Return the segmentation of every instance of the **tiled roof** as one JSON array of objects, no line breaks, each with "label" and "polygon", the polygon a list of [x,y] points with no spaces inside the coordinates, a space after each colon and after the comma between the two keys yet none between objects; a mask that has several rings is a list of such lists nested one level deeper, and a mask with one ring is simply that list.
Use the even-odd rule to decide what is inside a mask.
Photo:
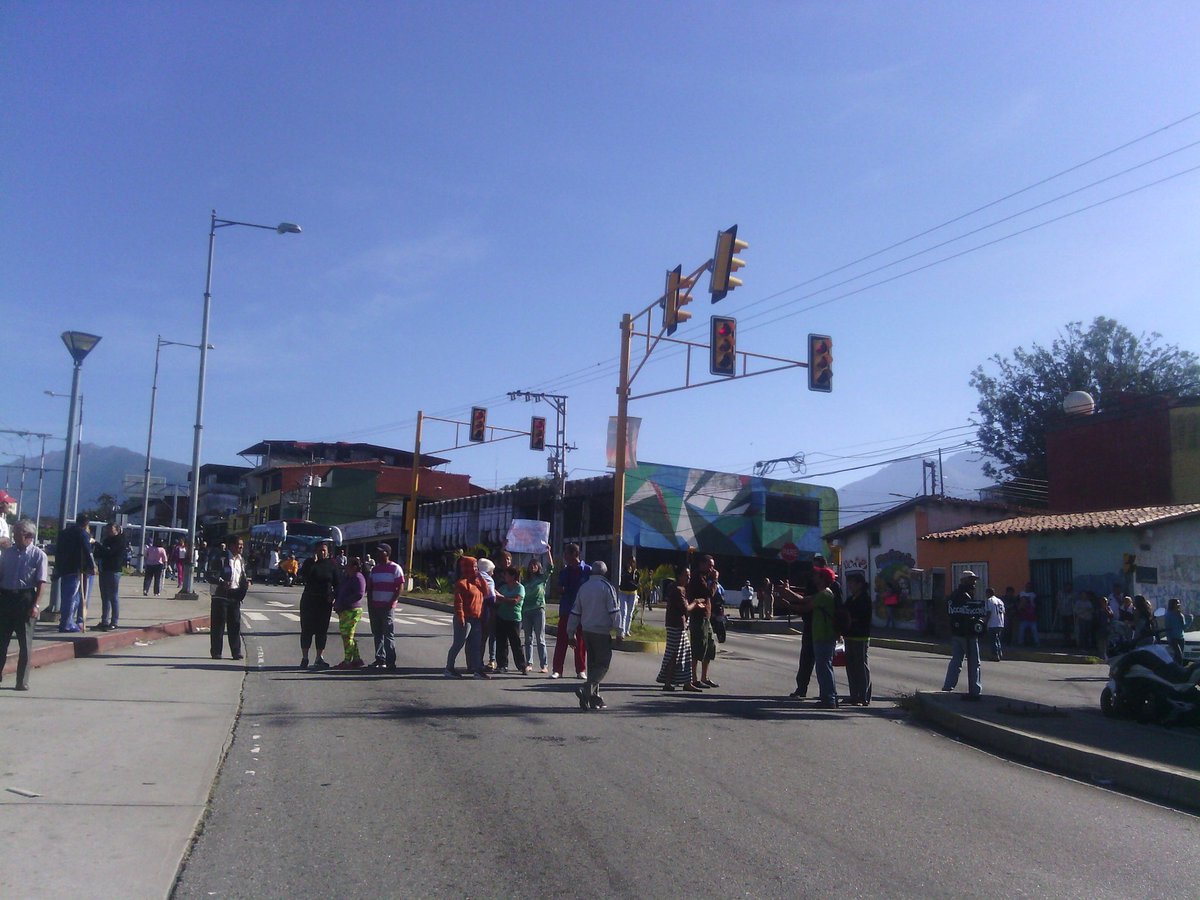
[{"label": "tiled roof", "polygon": [[949,531],[926,535],[923,540],[949,540],[974,537],[986,537],[1080,531],[1113,530],[1146,527],[1158,523],[1200,515],[1200,503],[1179,505],[1148,507],[1087,512],[1051,514],[1017,517],[999,521],[967,526]]}]

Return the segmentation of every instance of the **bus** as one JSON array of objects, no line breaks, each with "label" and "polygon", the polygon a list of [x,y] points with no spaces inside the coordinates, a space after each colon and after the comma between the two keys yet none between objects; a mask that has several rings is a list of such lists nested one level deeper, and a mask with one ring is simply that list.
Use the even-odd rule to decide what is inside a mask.
[{"label": "bus", "polygon": [[277,546],[281,555],[292,555],[300,564],[314,555],[314,546],[319,543],[330,543],[339,547],[342,542],[342,532],[337,526],[321,525],[310,521],[294,519],[272,521],[251,526],[247,550],[253,577],[264,580],[269,573],[270,551]]}]

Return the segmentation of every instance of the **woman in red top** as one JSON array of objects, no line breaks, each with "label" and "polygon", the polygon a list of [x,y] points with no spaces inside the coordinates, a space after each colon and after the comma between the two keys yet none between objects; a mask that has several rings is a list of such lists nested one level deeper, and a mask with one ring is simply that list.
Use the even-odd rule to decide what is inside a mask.
[{"label": "woman in red top", "polygon": [[477,561],[474,557],[464,556],[458,560],[460,579],[455,583],[454,595],[453,642],[447,657],[445,677],[462,677],[455,667],[457,657],[465,643],[468,670],[474,673],[475,677],[485,679],[491,677],[483,670],[481,637],[481,622],[486,585],[478,571]]}]

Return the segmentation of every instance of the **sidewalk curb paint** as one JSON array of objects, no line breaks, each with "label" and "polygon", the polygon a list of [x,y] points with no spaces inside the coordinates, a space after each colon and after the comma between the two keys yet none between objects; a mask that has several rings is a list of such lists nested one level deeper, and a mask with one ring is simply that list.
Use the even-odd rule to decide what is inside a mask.
[{"label": "sidewalk curb paint", "polygon": [[[131,646],[137,641],[154,640],[188,634],[195,634],[210,627],[211,617],[206,615],[192,618],[109,632],[88,632],[75,639],[36,646],[30,651],[30,666],[35,669],[70,660],[85,657]],[[15,671],[17,656],[15,652],[9,654],[4,666],[4,672]]]},{"label": "sidewalk curb paint", "polygon": [[[1005,660],[1045,663],[1078,664],[1099,664],[1104,661],[1096,657],[1069,653],[1058,653],[1035,650],[1031,651],[1014,648],[1004,648]],[[873,648],[923,652],[946,656],[951,655],[950,644],[936,641],[928,641],[872,636],[870,643]],[[981,646],[981,654],[985,653]]]},{"label": "sidewalk curb paint", "polygon": [[613,642],[613,650],[638,653],[650,653],[652,654],[665,652],[665,642],[647,641],[625,639],[619,642]]},{"label": "sidewalk curb paint", "polygon": [[1106,782],[1121,790],[1195,813],[1200,812],[1200,774],[1163,766],[1153,766],[1129,757],[1102,752],[1066,742],[1046,739],[1026,732],[949,710],[935,698],[949,695],[919,691],[915,695],[915,712],[918,717],[956,734],[970,742],[1089,783]]}]

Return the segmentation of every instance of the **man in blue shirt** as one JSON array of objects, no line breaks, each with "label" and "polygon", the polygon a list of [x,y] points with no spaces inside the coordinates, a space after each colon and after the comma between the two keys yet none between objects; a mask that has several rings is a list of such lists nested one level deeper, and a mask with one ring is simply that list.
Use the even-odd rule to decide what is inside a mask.
[{"label": "man in blue shirt", "polygon": [[45,553],[34,545],[36,527],[28,520],[21,520],[13,529],[12,544],[0,551],[0,681],[11,637],[16,634],[19,646],[16,690],[28,691],[29,654],[43,585],[48,581],[48,561]]},{"label": "man in blue shirt", "polygon": [[[551,678],[558,678],[562,676],[568,644],[568,623],[579,588],[591,575],[591,566],[580,561],[580,546],[571,542],[564,549],[565,563],[559,579],[560,590],[559,617]],[[575,635],[574,658],[577,677],[586,679],[586,649],[581,626]]]}]

